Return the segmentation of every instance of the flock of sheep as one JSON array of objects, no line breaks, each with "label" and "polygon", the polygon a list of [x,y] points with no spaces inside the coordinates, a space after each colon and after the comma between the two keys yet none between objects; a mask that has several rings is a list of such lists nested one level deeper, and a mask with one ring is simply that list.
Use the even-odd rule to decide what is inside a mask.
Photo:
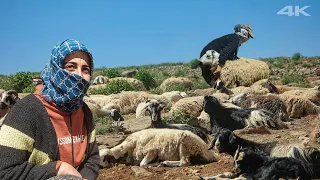
[{"label": "flock of sheep", "polygon": [[[261,144],[241,138],[233,133],[233,130],[262,128],[279,130],[288,128],[286,123],[311,114],[320,115],[320,87],[307,88],[276,86],[265,81],[258,81],[269,77],[269,67],[259,60],[241,59],[234,63],[227,63],[221,72],[221,79],[217,80],[216,85],[217,92],[203,91],[199,93],[189,93],[177,91],[167,92],[160,95],[148,93],[147,91],[125,91],[117,94],[105,95],[88,95],[83,99],[96,116],[110,116],[116,121],[124,121],[123,115],[136,113],[136,118],[150,116],[151,127],[131,134],[121,143],[112,148],[100,148],[100,164],[102,168],[110,167],[114,163],[125,163],[129,165],[149,166],[153,165],[172,166],[188,166],[194,164],[215,162],[219,160],[219,153],[227,153],[234,157],[235,170],[232,172],[219,174],[212,177],[202,177],[202,179],[230,178],[263,179],[296,178],[305,179],[320,178],[320,152],[317,148],[311,147],[306,148],[296,144],[283,146],[278,144]],[[173,116],[174,112],[179,112],[197,120],[198,125],[194,126],[187,124],[170,124],[164,121],[162,117],[165,108],[168,111],[165,116]],[[98,76],[91,88],[100,88],[115,79]],[[187,86],[191,83],[185,78],[171,78],[162,85],[163,89],[175,82]],[[6,111],[9,107],[11,94],[3,92],[1,96],[1,103],[6,104]],[[120,78],[137,84],[143,88],[143,83],[131,78]],[[18,100],[15,96],[11,98]]]}]

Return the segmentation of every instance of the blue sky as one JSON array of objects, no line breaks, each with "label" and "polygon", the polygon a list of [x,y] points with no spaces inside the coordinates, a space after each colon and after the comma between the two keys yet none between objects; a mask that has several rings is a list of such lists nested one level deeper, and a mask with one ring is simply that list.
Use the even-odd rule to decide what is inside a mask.
[{"label": "blue sky", "polygon": [[[306,56],[318,56],[320,50],[319,46],[320,34],[320,0],[314,0],[89,0],[58,0],[52,1],[28,0],[2,0],[0,4],[0,20],[1,24],[0,33],[0,74],[10,75],[20,71],[38,72],[42,70],[49,59],[52,47],[68,38],[76,39],[88,46],[92,52],[96,67],[114,67],[136,65],[155,64],[165,62],[187,62],[198,57],[203,47],[212,40],[228,33],[233,33],[234,24],[247,23],[252,26],[255,38],[245,43],[239,50],[239,56],[251,58],[282,56],[290,56],[297,51]],[[277,12],[285,6],[311,6],[304,11],[312,16],[296,16],[278,15]]]}]

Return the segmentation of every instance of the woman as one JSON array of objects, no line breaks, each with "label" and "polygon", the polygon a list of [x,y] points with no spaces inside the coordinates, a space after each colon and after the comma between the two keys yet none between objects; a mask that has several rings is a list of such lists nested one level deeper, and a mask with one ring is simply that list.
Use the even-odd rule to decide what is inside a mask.
[{"label": "woman", "polygon": [[84,102],[83,98],[88,89],[92,75],[93,65],[93,58],[87,47],[74,39],[69,39],[62,42],[60,45],[53,48],[50,61],[45,67],[41,74],[43,83],[37,86],[35,92],[23,98],[15,104],[7,116],[0,131],[0,179],[47,179],[56,176],[72,175],[85,179],[96,179],[99,168],[99,153],[95,138],[95,132],[92,114]]}]

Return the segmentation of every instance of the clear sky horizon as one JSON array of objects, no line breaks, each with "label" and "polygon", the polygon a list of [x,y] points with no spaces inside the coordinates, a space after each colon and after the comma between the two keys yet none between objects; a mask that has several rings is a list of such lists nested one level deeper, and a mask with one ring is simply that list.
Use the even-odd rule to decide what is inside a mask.
[{"label": "clear sky horizon", "polygon": [[[0,33],[0,74],[7,75],[14,74],[20,71],[40,72],[48,61],[50,57],[50,53],[54,45],[60,44],[64,40],[70,38],[79,40],[89,48],[93,55],[95,68],[156,64],[166,62],[188,62],[194,58],[198,58],[203,47],[212,40],[226,34],[233,33],[234,24],[247,23],[252,26],[255,39],[251,39],[240,47],[238,56],[250,58],[288,56],[298,52],[305,56],[319,56],[320,24],[320,0],[314,0],[97,0],[43,1],[37,0],[31,1],[17,0],[11,1],[5,0],[0,2],[0,20],[1,24]],[[301,13],[297,16],[289,16],[276,13],[286,6],[311,6],[303,11],[312,16],[305,16]]]}]

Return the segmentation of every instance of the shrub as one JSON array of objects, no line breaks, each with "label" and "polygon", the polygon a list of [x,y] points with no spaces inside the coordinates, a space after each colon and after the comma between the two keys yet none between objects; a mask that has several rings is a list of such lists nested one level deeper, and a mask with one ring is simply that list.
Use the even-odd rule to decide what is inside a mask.
[{"label": "shrub", "polygon": [[301,54],[300,53],[296,53],[292,55],[292,59],[295,60],[299,60],[301,58]]},{"label": "shrub", "polygon": [[111,68],[112,69],[107,69],[102,72],[102,76],[104,76],[110,78],[121,77],[121,74],[119,70]]},{"label": "shrub", "polygon": [[33,83],[31,84],[27,87],[24,89],[23,89],[22,93],[31,93],[35,92],[36,88],[36,87]]},{"label": "shrub", "polygon": [[195,69],[199,67],[199,60],[198,59],[194,59],[190,61],[189,64],[189,65],[191,69]]},{"label": "shrub", "polygon": [[187,90],[185,86],[181,84],[172,84],[168,86],[167,86],[165,90],[166,92],[175,91],[186,91]]},{"label": "shrub", "polygon": [[134,84],[127,82],[129,81],[123,80],[115,80],[117,81],[113,81],[108,84],[103,88],[98,89],[94,89],[90,90],[90,94],[102,94],[106,95],[113,94],[117,94],[121,92],[122,91],[135,91],[140,90],[138,86]]},{"label": "shrub", "polygon": [[169,124],[188,124],[193,126],[197,126],[198,125],[197,122],[197,118],[195,117],[193,117],[180,111],[174,111],[171,115],[166,116],[164,115],[163,117],[163,121]]},{"label": "shrub", "polygon": [[135,78],[139,80],[143,83],[147,90],[149,90],[154,87],[156,86],[156,85],[155,81],[153,77],[148,71],[144,70],[139,70],[141,71],[138,71],[134,77]]},{"label": "shrub", "polygon": [[187,68],[182,68],[180,69],[176,71],[175,70],[174,76],[177,77],[186,77],[189,73]]},{"label": "shrub", "polygon": [[7,90],[11,90],[9,89],[15,90],[19,93],[23,92],[22,91],[33,83],[32,80],[32,76],[30,72],[19,72],[14,75],[10,75],[3,84],[3,88]]},{"label": "shrub", "polygon": [[304,63],[301,65],[305,68],[310,68],[312,65],[308,63]]},{"label": "shrub", "polygon": [[300,87],[305,87],[307,86],[307,82],[306,78],[302,75],[296,74],[285,74],[281,80],[282,84],[296,83],[295,84]]}]

